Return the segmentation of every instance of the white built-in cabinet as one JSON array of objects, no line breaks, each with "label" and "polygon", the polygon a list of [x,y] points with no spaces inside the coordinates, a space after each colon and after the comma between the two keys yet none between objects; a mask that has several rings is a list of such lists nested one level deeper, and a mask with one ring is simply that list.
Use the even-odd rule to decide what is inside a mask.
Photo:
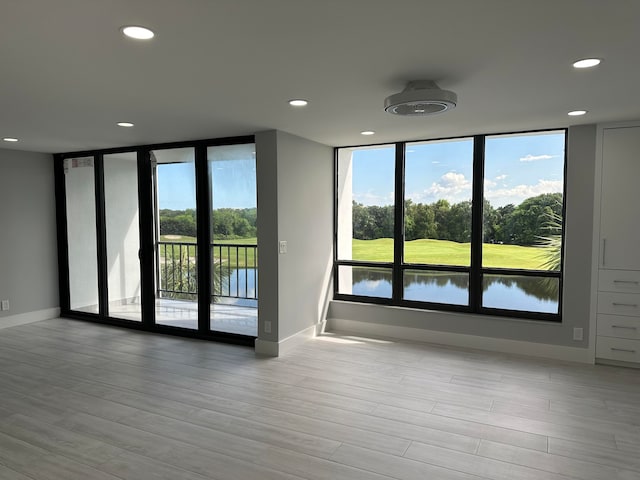
[{"label": "white built-in cabinet", "polygon": [[596,359],[640,363],[640,123],[636,126],[621,126],[603,127],[598,130],[600,150],[601,184],[599,200],[599,216],[595,223],[599,236],[599,253],[597,274],[596,349]]}]

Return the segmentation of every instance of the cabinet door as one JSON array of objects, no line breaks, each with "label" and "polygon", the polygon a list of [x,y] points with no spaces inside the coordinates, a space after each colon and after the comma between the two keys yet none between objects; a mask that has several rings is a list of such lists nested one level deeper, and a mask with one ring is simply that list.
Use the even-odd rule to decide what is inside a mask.
[{"label": "cabinet door", "polygon": [[605,129],[603,135],[603,164],[602,177],[600,265],[609,269],[640,270],[640,215],[638,209],[640,202],[640,127]]}]

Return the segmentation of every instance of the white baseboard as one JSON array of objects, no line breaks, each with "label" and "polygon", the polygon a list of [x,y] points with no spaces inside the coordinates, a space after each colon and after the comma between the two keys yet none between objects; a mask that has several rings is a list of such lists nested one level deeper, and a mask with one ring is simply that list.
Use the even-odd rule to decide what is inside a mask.
[{"label": "white baseboard", "polygon": [[280,341],[270,341],[257,338],[254,346],[256,355],[276,357],[281,356],[310,339],[313,338],[324,331],[326,322],[324,321],[316,325],[313,325]]},{"label": "white baseboard", "polygon": [[3,317],[0,317],[0,329],[46,320],[56,318],[60,316],[60,308],[50,308],[31,312]]},{"label": "white baseboard", "polygon": [[514,354],[559,360],[593,364],[593,359],[588,348],[579,348],[505,339],[462,334],[382,324],[332,318],[327,320],[327,331],[339,333],[352,333],[362,336],[368,335],[372,336],[420,342]]}]

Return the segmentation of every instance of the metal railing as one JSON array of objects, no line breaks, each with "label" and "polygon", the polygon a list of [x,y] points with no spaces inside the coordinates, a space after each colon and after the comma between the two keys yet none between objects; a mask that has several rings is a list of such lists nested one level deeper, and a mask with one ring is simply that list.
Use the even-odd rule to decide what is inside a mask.
[{"label": "metal railing", "polygon": [[[214,297],[253,300],[257,300],[258,296],[257,286],[258,258],[257,245],[253,245],[213,242],[211,246],[212,270],[212,301],[216,301]],[[197,267],[197,247],[195,243],[158,241],[157,258],[157,281],[159,297],[190,300],[195,300],[198,292]]]}]

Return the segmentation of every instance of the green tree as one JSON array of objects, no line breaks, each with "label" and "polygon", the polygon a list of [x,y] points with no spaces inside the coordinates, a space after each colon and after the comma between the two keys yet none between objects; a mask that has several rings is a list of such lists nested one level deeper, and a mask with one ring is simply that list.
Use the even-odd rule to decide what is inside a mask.
[{"label": "green tree", "polygon": [[484,198],[483,201],[483,243],[496,243],[497,231],[499,228],[499,215],[496,209],[493,208],[488,199]]},{"label": "green tree", "polygon": [[509,236],[509,243],[526,246],[531,246],[537,244],[540,237],[544,236],[546,225],[551,214],[562,215],[562,195],[558,193],[553,194],[544,194],[525,199],[521,204],[516,207],[506,220],[505,228]]},{"label": "green tree", "polygon": [[449,240],[461,243],[466,243],[471,241],[471,216],[472,214],[470,201],[463,201],[451,206],[448,217],[449,233]]},{"label": "green tree", "polygon": [[495,209],[495,224],[494,229],[495,241],[498,243],[510,243],[510,235],[506,227],[507,222],[509,217],[515,209],[515,205],[511,204],[506,205]]},{"label": "green tree", "polygon": [[436,239],[445,240],[450,240],[449,225],[449,215],[451,207],[449,202],[444,199],[440,199],[431,205],[434,211],[434,215],[436,227]]},{"label": "green tree", "polygon": [[431,205],[419,203],[415,207],[413,214],[414,220],[415,238],[430,239],[436,238],[437,234],[436,228],[435,213]]}]

